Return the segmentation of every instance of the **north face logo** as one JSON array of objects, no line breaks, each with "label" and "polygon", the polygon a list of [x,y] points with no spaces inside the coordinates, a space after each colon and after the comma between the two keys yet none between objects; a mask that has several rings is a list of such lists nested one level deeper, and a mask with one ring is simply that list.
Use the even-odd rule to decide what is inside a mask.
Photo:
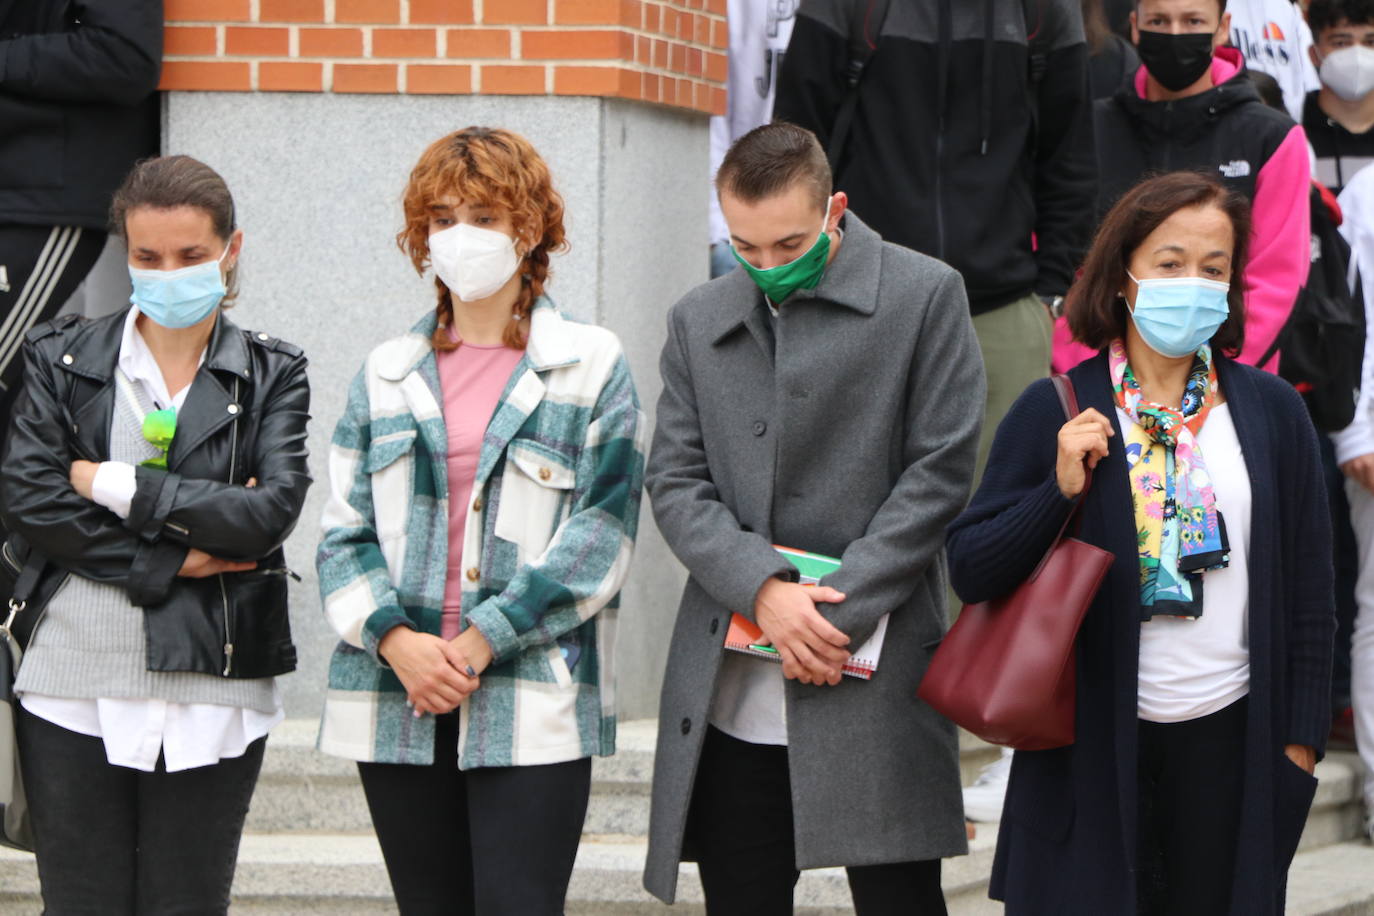
[{"label": "north face logo", "polygon": [[1249,162],[1245,160],[1232,160],[1231,162],[1220,164],[1219,169],[1223,176],[1227,178],[1242,178],[1251,175],[1251,167]]}]

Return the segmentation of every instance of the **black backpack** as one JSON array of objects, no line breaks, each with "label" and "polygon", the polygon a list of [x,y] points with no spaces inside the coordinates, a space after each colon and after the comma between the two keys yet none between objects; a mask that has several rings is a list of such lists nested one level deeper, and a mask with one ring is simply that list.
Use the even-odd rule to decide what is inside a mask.
[{"label": "black backpack", "polygon": [[[827,149],[827,156],[833,172],[837,171],[852,125],[858,99],[861,80],[874,54],[891,5],[891,0],[850,0],[848,34],[848,57],[846,69],[846,94],[838,108]],[[1046,70],[1048,51],[1041,33],[1041,0],[1022,0],[1023,13],[1028,34],[1029,78],[1027,88],[1031,113],[1036,114],[1035,92]]]},{"label": "black backpack", "polygon": [[1293,384],[1304,397],[1314,424],[1323,431],[1341,430],[1353,420],[1361,381],[1366,331],[1364,302],[1359,279],[1350,280],[1351,250],[1333,220],[1318,190],[1314,188],[1311,197],[1312,259],[1307,283],[1299,292],[1289,318],[1259,364],[1267,364],[1276,350],[1280,351],[1279,375]]}]

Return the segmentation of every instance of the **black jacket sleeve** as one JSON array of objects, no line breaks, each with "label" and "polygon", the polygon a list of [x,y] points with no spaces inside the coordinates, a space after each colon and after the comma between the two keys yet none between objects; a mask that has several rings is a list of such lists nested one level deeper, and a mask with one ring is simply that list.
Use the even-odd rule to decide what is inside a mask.
[{"label": "black jacket sleeve", "polygon": [[1031,49],[1047,53],[1043,74],[1036,89],[1034,117],[1037,125],[1034,186],[1038,276],[1035,289],[1041,295],[1062,295],[1070,286],[1092,231],[1096,204],[1097,170],[1094,144],[1089,59],[1077,0],[1047,0],[1039,5],[1043,19]]},{"label": "black jacket sleeve", "polygon": [[77,23],[67,31],[27,35],[0,40],[0,93],[37,100],[63,102],[106,102],[133,106],[155,91],[159,82],[163,44],[163,3],[159,0],[74,0],[67,15]]},{"label": "black jacket sleeve", "polygon": [[1041,379],[1025,390],[998,427],[983,479],[969,506],[949,527],[946,545],[951,585],[961,600],[972,604],[1009,594],[1027,578],[1049,547],[1073,504],[1059,489],[1056,476],[1057,436],[1064,416],[1050,379]]},{"label": "black jacket sleeve", "polygon": [[774,108],[774,119],[795,124],[810,130],[818,137],[822,148],[828,148],[834,121],[847,90],[845,73],[848,55],[847,38],[817,18],[818,7],[835,7],[835,0],[803,0],[799,8],[791,37],[779,71]]},{"label": "black jacket sleeve", "polygon": [[175,473],[139,467],[137,471],[137,488],[126,525],[149,541],[167,537],[224,559],[257,561],[279,547],[292,531],[301,512],[311,480],[307,465],[307,431],[310,395],[305,357],[295,357],[287,369],[277,375],[263,402],[253,453],[246,457],[248,470],[257,480],[252,488],[228,482],[186,477]]},{"label": "black jacket sleeve", "polygon": [[74,454],[66,433],[71,422],[51,373],[52,359],[31,341],[24,345],[25,370],[22,391],[14,407],[4,462],[0,470],[0,500],[6,527],[21,534],[47,561],[91,580],[124,586],[134,604],[155,604],[164,599],[187,554],[187,547],[167,541],[148,543],[127,530],[115,514],[78,494],[69,481],[72,461],[97,456]]}]

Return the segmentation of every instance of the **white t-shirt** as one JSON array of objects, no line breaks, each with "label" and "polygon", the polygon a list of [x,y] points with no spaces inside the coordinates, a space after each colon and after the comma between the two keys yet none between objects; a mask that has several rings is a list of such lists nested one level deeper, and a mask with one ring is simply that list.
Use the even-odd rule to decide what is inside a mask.
[{"label": "white t-shirt", "polygon": [[[1193,620],[1161,616],[1140,624],[1138,687],[1138,716],[1147,721],[1168,723],[1188,721],[1219,711],[1248,693],[1250,673],[1248,637],[1248,537],[1251,521],[1251,491],[1248,472],[1227,403],[1212,408],[1198,438],[1220,512],[1224,517],[1230,548],[1229,566],[1204,573],[1203,616]],[[1118,411],[1123,428],[1132,421]]]},{"label": "white t-shirt", "polygon": [[1248,69],[1265,72],[1275,78],[1283,94],[1285,106],[1295,122],[1301,124],[1305,94],[1320,87],[1319,77],[1309,55],[1309,49],[1313,44],[1313,37],[1300,9],[1292,0],[1228,0],[1226,10],[1231,14],[1230,43],[1241,51]]}]

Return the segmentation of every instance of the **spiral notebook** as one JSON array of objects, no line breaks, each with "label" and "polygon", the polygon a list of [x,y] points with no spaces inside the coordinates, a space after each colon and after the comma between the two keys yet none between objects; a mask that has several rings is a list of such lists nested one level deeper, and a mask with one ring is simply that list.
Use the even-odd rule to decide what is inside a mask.
[{"label": "spiral notebook", "polygon": [[[781,663],[781,659],[775,649],[758,644],[763,632],[753,622],[738,613],[733,613],[725,642],[726,649]],[[889,615],[884,614],[870,638],[851,655],[841,670],[847,676],[869,680],[877,668]],[[816,585],[820,579],[840,568],[840,560],[827,556],[775,545],[775,549],[799,571],[799,583],[806,585]]]}]

